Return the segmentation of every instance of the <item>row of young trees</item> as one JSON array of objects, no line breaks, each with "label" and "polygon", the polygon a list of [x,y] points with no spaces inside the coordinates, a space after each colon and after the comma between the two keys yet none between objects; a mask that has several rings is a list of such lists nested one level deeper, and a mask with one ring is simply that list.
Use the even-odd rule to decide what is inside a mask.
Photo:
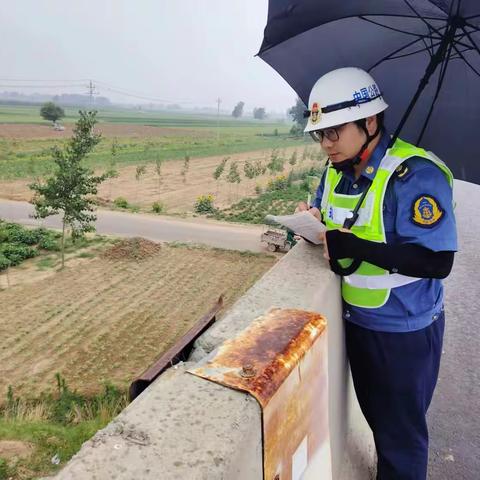
[{"label": "row of young trees", "polygon": [[[243,101],[241,101],[237,103],[232,112],[232,116],[235,118],[239,118],[243,115],[243,111],[245,104]],[[254,107],[253,112],[253,117],[256,119],[262,120],[266,118],[267,115],[264,107]]]},{"label": "row of young trees", "polygon": [[[252,180],[260,176],[265,175],[267,172],[272,176],[284,173],[286,161],[292,168],[299,163],[303,163],[308,157],[312,160],[318,160],[318,152],[312,149],[306,148],[304,149],[299,159],[297,150],[292,152],[291,156],[287,159],[284,153],[279,152],[278,148],[273,148],[269,158],[262,161],[261,159],[247,160],[243,165],[244,178]],[[212,176],[216,183],[216,195],[218,195],[220,180],[223,178],[228,183],[232,185],[241,183],[242,179],[239,169],[239,165],[237,161],[232,161],[227,170],[227,163],[231,157],[224,157],[213,171]]]},{"label": "row of young trees", "polygon": [[[293,120],[294,124],[291,129],[291,133],[296,134],[302,133],[307,123],[308,118],[304,114],[307,108],[301,99],[297,97],[295,104],[287,110],[287,115]],[[239,118],[243,115],[243,111],[245,104],[243,101],[237,103],[232,112],[232,116],[235,118]],[[253,110],[253,114],[254,118],[263,120],[266,116],[266,112],[265,108],[261,107],[255,107]]]}]

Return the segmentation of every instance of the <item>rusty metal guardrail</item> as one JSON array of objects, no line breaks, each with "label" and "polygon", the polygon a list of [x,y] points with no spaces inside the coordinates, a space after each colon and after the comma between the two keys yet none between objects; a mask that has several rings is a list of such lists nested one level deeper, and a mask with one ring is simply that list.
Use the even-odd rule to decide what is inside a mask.
[{"label": "rusty metal guardrail", "polygon": [[153,364],[132,382],[129,389],[129,397],[131,402],[137,397],[159,376],[167,369],[179,362],[187,359],[193,347],[195,340],[215,322],[217,314],[223,307],[223,295],[221,295],[213,307],[184,335]]},{"label": "rusty metal guardrail", "polygon": [[196,367],[187,371],[195,375],[234,389],[245,391],[256,398],[262,408],[263,466],[264,480],[297,480],[311,478],[332,479],[332,474],[328,414],[328,391],[326,319],[318,313],[304,310],[274,308],[256,320],[235,338],[228,340]]}]

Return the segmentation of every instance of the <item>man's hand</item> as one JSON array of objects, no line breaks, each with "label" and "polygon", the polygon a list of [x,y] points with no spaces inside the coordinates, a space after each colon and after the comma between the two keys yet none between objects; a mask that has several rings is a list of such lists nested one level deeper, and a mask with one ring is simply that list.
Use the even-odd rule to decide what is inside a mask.
[{"label": "man's hand", "polygon": [[309,208],[308,204],[305,202],[299,202],[295,210],[295,214],[296,213],[304,211],[307,211],[319,220],[321,220],[321,216],[320,211],[319,209],[315,207]]},{"label": "man's hand", "polygon": [[[324,251],[323,255],[325,259],[330,260],[330,256],[329,255],[327,237],[326,232],[320,232],[319,237],[320,241],[323,243],[324,247]],[[341,232],[346,233],[352,233],[351,230],[346,229],[342,227],[343,228],[337,229]]]},{"label": "man's hand", "polygon": [[308,211],[309,209],[309,205],[305,202],[299,202],[295,210],[295,214],[296,213],[303,211]]}]

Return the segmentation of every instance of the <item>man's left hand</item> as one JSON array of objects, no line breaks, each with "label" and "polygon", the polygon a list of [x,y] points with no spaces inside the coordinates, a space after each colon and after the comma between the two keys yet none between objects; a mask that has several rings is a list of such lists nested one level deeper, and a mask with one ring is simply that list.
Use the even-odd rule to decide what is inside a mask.
[{"label": "man's left hand", "polygon": [[[329,261],[330,259],[328,248],[327,236],[327,232],[323,232],[319,235],[321,242],[322,242],[324,246],[324,250],[323,257],[327,260]],[[341,232],[346,233],[352,233],[351,230],[342,227],[342,228],[337,229]]]}]

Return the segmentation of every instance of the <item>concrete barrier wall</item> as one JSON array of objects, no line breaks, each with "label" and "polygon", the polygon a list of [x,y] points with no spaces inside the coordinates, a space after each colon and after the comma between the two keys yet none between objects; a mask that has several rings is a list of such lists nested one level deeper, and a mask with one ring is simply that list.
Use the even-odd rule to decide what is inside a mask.
[{"label": "concrete barrier wall", "polygon": [[246,394],[229,389],[184,372],[227,339],[242,331],[250,322],[273,307],[313,310],[323,314],[328,319],[329,408],[330,438],[332,454],[333,478],[339,480],[373,478],[374,448],[371,434],[359,410],[349,376],[345,353],[338,278],[331,272],[322,256],[322,249],[301,242],[286,255],[233,306],[220,321],[198,339],[189,361],[167,371],[112,422],[92,438],[55,478],[59,479],[159,479],[260,480],[262,476],[261,412],[256,400]]}]

